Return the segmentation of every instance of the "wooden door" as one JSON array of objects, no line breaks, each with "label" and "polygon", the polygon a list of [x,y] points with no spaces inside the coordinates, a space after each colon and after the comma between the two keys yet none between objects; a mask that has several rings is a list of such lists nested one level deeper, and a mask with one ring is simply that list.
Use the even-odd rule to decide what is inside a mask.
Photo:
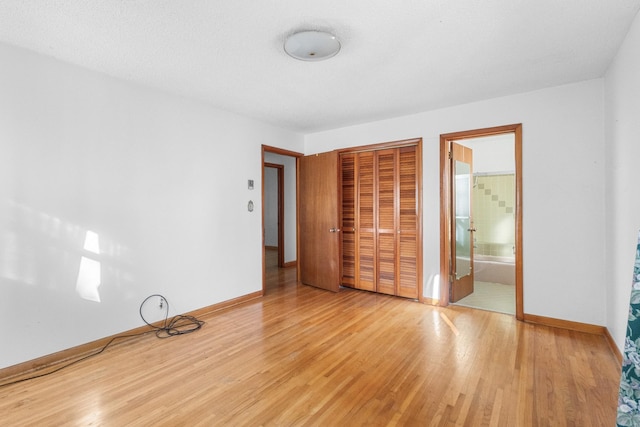
[{"label": "wooden door", "polygon": [[374,152],[364,152],[358,154],[356,163],[357,167],[357,193],[356,210],[357,214],[356,223],[356,246],[357,250],[356,279],[356,288],[365,290],[376,291],[376,241],[375,237],[376,225],[375,187],[374,164]]},{"label": "wooden door", "polygon": [[398,274],[397,283],[397,295],[408,298],[418,298],[418,260],[421,255],[419,248],[418,216],[419,202],[418,163],[417,146],[401,147],[398,154],[398,196],[397,213],[398,217],[397,240],[398,263],[397,270]]},{"label": "wooden door", "polygon": [[451,184],[452,191],[451,198],[452,207],[450,211],[452,216],[451,221],[451,282],[450,301],[455,302],[474,292],[473,257],[473,235],[474,229],[471,209],[472,181],[472,150],[467,147],[451,142],[451,171],[452,175]]},{"label": "wooden door", "polygon": [[338,186],[338,157],[336,152],[329,152],[316,155],[301,157],[300,164],[298,182],[299,195],[298,199],[299,219],[299,255],[300,281],[305,284],[335,292],[339,291],[340,271],[339,265],[340,255],[340,238],[338,201],[340,197]]},{"label": "wooden door", "polygon": [[397,170],[396,165],[397,153],[396,149],[376,151],[376,185],[377,225],[376,229],[377,251],[377,292],[396,296],[396,267],[397,246],[396,242],[397,216],[396,208],[397,202],[396,174]]},{"label": "wooden door", "polygon": [[342,201],[341,218],[341,228],[342,244],[341,251],[342,255],[341,278],[341,284],[350,287],[355,287],[357,281],[356,274],[357,256],[356,233],[356,212],[357,194],[356,163],[357,155],[354,153],[348,153],[340,156],[340,169]]}]

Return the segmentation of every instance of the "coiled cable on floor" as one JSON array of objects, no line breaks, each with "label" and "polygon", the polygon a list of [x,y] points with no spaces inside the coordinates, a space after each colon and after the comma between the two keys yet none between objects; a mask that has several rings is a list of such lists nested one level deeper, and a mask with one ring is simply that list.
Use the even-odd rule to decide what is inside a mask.
[{"label": "coiled cable on floor", "polygon": [[[186,334],[194,332],[198,330],[203,326],[205,322],[198,319],[193,316],[187,315],[179,315],[175,316],[170,320],[168,319],[169,305],[168,300],[163,296],[159,294],[154,294],[147,297],[141,304],[139,310],[140,316],[147,325],[156,330],[156,336],[159,338],[168,338],[174,336]],[[160,308],[164,310],[165,316],[162,326],[155,325],[147,321],[143,314],[143,307],[153,298],[160,298],[161,303]]]}]

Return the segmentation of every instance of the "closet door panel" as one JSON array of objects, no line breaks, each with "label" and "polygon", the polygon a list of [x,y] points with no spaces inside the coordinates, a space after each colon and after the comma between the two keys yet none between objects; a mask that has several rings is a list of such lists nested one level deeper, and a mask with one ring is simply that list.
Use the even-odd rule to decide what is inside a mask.
[{"label": "closet door panel", "polygon": [[396,171],[395,158],[396,150],[384,150],[377,153],[377,182],[378,222],[377,226],[378,230],[384,230],[384,232],[392,232],[396,227],[396,188],[396,182],[395,175]]},{"label": "closet door panel", "polygon": [[416,263],[417,259],[417,245],[415,233],[412,235],[404,235],[399,237],[399,248],[400,258],[398,286],[398,295],[403,297],[412,298],[418,298],[417,275],[417,267]]},{"label": "closet door panel", "polygon": [[417,193],[418,189],[417,176],[417,159],[416,146],[399,148],[399,209],[398,250],[399,260],[398,295],[409,298],[418,298],[417,267],[418,248],[417,221],[418,208],[417,204],[418,198]]},{"label": "closet door panel", "polygon": [[396,225],[397,221],[396,214],[396,159],[397,149],[376,151],[377,163],[377,207],[378,215],[377,232],[378,250],[377,254],[378,260],[377,290],[381,293],[396,295]]},{"label": "closet door panel", "polygon": [[367,152],[358,154],[357,161],[357,201],[356,236],[357,259],[356,264],[356,288],[375,291],[376,266],[375,259],[376,250],[375,229],[376,220],[375,199],[374,152]]},{"label": "closet door panel", "polygon": [[396,279],[395,275],[396,269],[395,265],[396,261],[395,252],[396,254],[395,233],[378,233],[378,259],[379,269],[377,285],[377,292],[392,295],[396,295]]},{"label": "closet door panel", "polygon": [[365,290],[374,291],[376,290],[375,283],[375,261],[374,257],[375,249],[374,232],[360,232],[358,241],[359,243],[359,258],[358,280],[356,283],[356,288]]},{"label": "closet door panel", "polygon": [[356,215],[356,183],[355,170],[356,154],[341,154],[342,205],[341,218],[342,254],[341,277],[341,283],[346,286],[355,286],[356,280],[356,237],[355,233]]}]

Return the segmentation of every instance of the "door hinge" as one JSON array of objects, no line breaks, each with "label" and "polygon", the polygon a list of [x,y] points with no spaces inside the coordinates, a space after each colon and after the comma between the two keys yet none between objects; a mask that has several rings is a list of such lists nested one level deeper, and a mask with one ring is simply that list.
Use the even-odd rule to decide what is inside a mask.
[{"label": "door hinge", "polygon": [[448,154],[448,158],[451,159],[453,158],[452,151],[449,151]]}]

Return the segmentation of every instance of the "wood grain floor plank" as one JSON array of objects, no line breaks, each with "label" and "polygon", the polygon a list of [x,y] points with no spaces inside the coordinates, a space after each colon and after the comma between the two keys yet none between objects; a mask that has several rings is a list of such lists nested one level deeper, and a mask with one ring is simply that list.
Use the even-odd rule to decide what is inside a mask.
[{"label": "wood grain floor plank", "polygon": [[164,340],[148,335],[117,343],[102,354],[50,376],[0,388],[0,426],[97,425],[211,426],[216,425],[287,426],[348,425],[491,426],[601,426],[614,424],[619,373],[617,363],[604,337],[517,322],[512,316],[460,307],[440,308],[394,297],[348,289],[335,294],[296,284],[295,268],[267,270],[268,285],[265,297],[203,316],[207,324],[196,333]]}]

